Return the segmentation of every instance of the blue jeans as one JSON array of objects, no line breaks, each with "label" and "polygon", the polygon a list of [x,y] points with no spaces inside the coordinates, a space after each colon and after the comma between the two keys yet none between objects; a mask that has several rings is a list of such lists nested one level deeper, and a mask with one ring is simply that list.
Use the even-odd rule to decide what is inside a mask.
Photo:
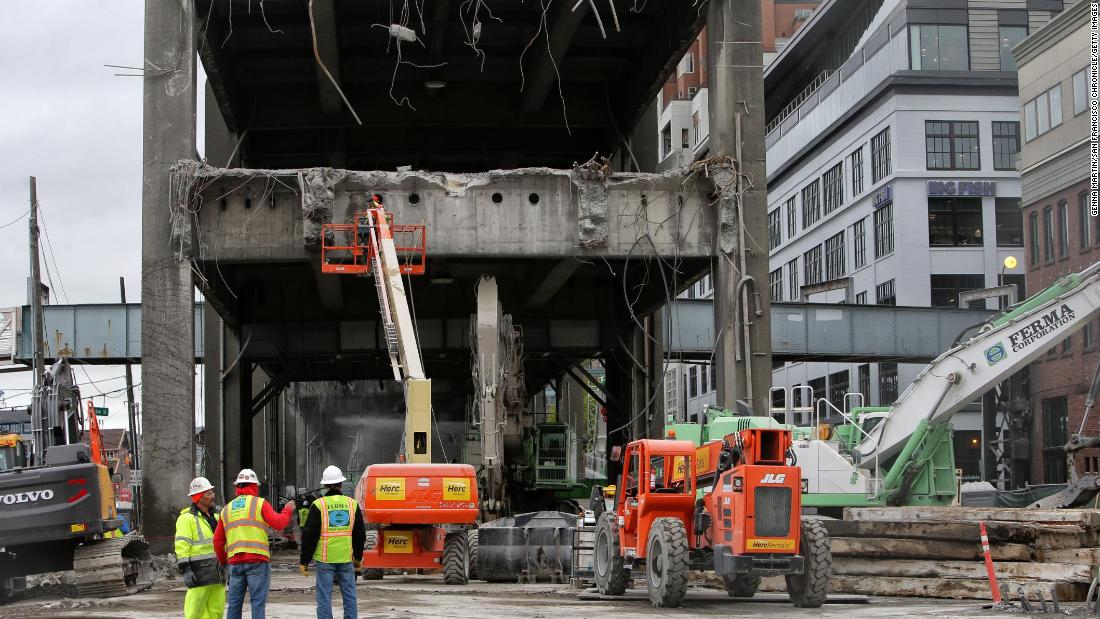
[{"label": "blue jeans", "polygon": [[229,564],[229,585],[227,595],[227,619],[241,619],[245,593],[246,589],[249,594],[252,619],[264,619],[266,603],[270,584],[271,572],[270,564],[266,562],[260,563]]},{"label": "blue jeans", "polygon": [[357,608],[354,566],[350,563],[330,563],[316,562],[316,592],[317,614],[318,619],[333,619],[331,606],[334,581],[339,585],[343,603],[343,619],[357,619]]}]

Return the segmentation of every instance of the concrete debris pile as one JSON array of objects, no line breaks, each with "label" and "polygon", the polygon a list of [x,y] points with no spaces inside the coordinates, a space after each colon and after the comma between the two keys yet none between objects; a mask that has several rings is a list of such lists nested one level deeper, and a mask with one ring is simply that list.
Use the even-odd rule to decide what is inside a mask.
[{"label": "concrete debris pile", "polygon": [[[844,520],[825,520],[830,535],[833,560],[830,592],[960,599],[992,599],[980,539],[980,522],[986,524],[995,571],[1002,590],[1006,586],[1012,600],[1017,599],[1021,588],[1034,600],[1039,592],[1049,600],[1053,591],[1059,601],[1083,601],[1100,561],[1100,510],[1046,510],[1021,508],[915,507],[845,508]],[[783,590],[782,581],[767,582],[760,589]]]}]

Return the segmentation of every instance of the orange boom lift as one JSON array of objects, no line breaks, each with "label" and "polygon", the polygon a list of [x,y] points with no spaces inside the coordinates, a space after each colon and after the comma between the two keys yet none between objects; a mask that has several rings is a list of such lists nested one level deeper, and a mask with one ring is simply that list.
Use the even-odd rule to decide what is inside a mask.
[{"label": "orange boom lift", "polygon": [[[370,208],[356,213],[352,224],[329,224],[322,227],[322,273],[374,276],[385,339],[395,380],[402,383],[407,407],[401,463],[369,465],[357,484],[356,497],[369,528],[363,559],[363,576],[369,579],[381,578],[385,568],[442,569],[447,584],[465,584],[468,579],[469,552],[466,531],[478,518],[478,502],[475,469],[469,464],[432,464],[431,382],[425,374],[402,275],[423,275],[427,251],[424,225],[394,225],[380,195],[372,195]],[[395,235],[406,242],[398,245]]]}]

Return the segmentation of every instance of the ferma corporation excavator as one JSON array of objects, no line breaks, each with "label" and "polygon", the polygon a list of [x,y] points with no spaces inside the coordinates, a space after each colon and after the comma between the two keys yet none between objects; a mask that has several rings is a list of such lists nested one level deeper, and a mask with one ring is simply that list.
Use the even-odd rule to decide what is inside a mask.
[{"label": "ferma corporation excavator", "polygon": [[[106,597],[131,594],[152,585],[148,544],[136,533],[121,535],[122,520],[118,517],[112,480],[104,461],[102,446],[90,448],[81,441],[82,421],[80,395],[68,360],[63,357],[46,370],[43,383],[33,394],[34,449],[29,450],[17,434],[0,437],[0,601],[13,595],[29,575],[73,569],[78,592],[81,596]],[[88,424],[89,434],[99,435],[93,412]]]},{"label": "ferma corporation excavator", "polygon": [[[469,557],[467,529],[476,522],[479,512],[475,469],[469,464],[432,463],[432,426],[431,381],[426,377],[402,275],[423,275],[425,268],[426,242],[424,225],[394,225],[380,195],[370,195],[370,206],[356,213],[352,224],[325,224],[322,230],[322,273],[374,276],[384,336],[395,380],[403,384],[406,407],[402,462],[369,465],[360,478],[355,494],[369,528],[363,559],[363,576],[367,579],[380,579],[385,568],[416,569],[442,569],[446,584],[467,584]],[[393,236],[412,239],[408,245],[398,245]]]},{"label": "ferma corporation excavator", "polygon": [[[665,433],[701,445],[717,437],[749,427],[791,429],[794,435],[794,452],[808,485],[801,504],[834,515],[846,506],[908,505],[948,505],[958,496],[950,419],[958,411],[1100,315],[1100,261],[1081,272],[1065,276],[1056,283],[981,325],[975,335],[945,352],[927,365],[896,402],[887,407],[856,407],[846,411],[832,410],[843,422],[828,427],[816,416],[809,427],[785,425],[768,416],[739,416],[730,411],[708,408],[702,424],[668,422]],[[1083,490],[1093,496],[1100,487],[1100,478],[1088,476],[1041,506],[1068,507],[1078,503]],[[1070,453],[1078,446],[1071,441],[1065,450]],[[1092,444],[1079,438],[1080,445]]]}]

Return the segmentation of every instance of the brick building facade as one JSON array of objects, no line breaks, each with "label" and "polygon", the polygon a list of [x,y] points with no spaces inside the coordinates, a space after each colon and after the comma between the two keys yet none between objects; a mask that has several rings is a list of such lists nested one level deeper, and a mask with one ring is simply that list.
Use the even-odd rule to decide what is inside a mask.
[{"label": "brick building facade", "polygon": [[[1030,295],[1052,285],[1058,278],[1084,269],[1100,260],[1100,219],[1090,214],[1088,153],[1089,133],[1087,108],[1088,76],[1088,3],[1080,1],[1013,49],[1018,62],[1023,142],[1020,160],[1026,240],[1026,288]],[[1055,483],[1067,480],[1066,460],[1061,447],[1080,428],[1088,390],[1099,361],[1100,325],[1096,321],[1052,347],[1045,356],[1030,367],[1032,447],[1032,483]],[[1100,450],[1079,451],[1073,464],[1079,473],[1100,472]],[[1083,433],[1092,436],[1100,435],[1100,411],[1091,413]]]}]

